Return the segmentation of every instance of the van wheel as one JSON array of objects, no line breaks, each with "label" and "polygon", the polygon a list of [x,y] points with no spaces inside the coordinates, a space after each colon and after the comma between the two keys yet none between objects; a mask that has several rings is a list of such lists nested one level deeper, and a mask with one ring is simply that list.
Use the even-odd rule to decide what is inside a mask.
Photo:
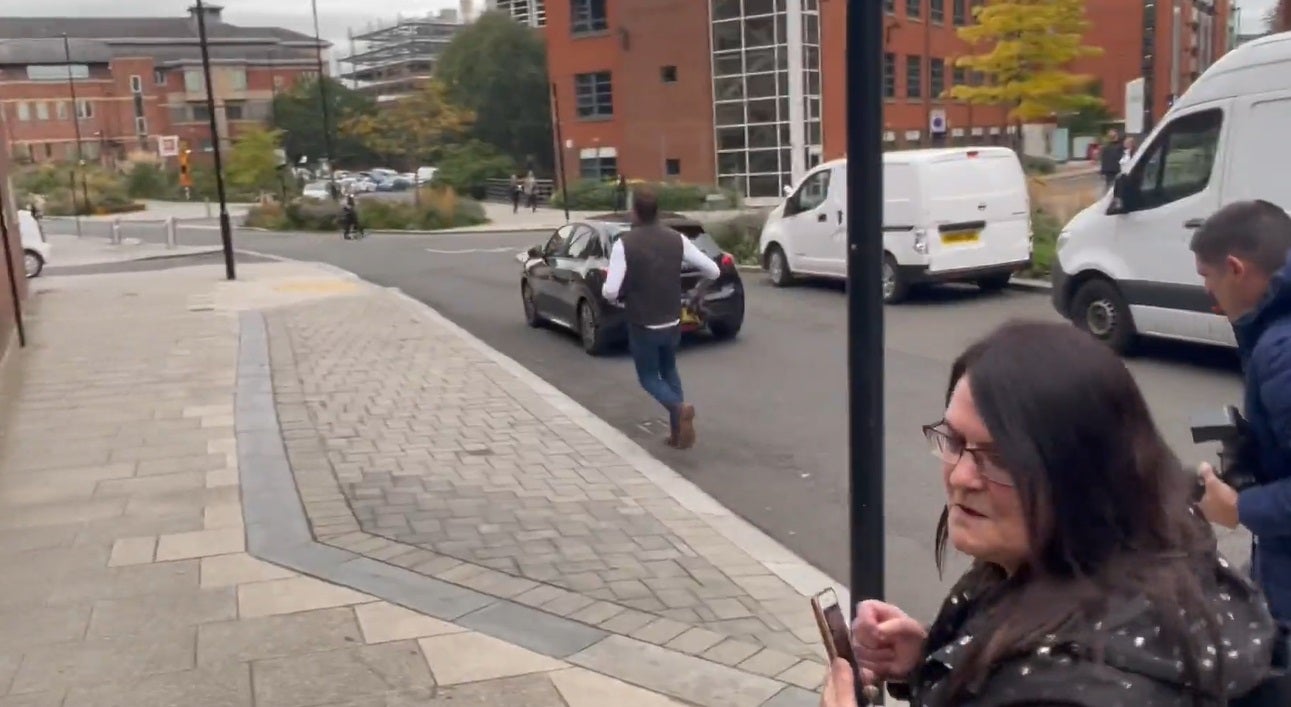
[{"label": "van wheel", "polygon": [[1072,300],[1071,315],[1073,324],[1123,355],[1131,350],[1136,336],[1136,331],[1128,305],[1116,287],[1108,281],[1096,278],[1087,281],[1080,286]]},{"label": "van wheel", "polygon": [[882,269],[882,280],[883,300],[885,304],[896,304],[902,302],[908,297],[910,290],[910,284],[901,276],[898,264],[891,254],[885,254]]},{"label": "van wheel", "polygon": [[977,286],[984,292],[997,292],[1001,291],[1007,287],[1011,278],[1011,273],[1006,273],[982,278],[976,281]]},{"label": "van wheel", "polygon": [[767,268],[772,284],[778,287],[784,287],[793,284],[794,277],[783,250],[777,245],[773,245],[768,249],[767,258]]},{"label": "van wheel", "polygon": [[32,250],[24,250],[24,265],[26,277],[30,279],[38,277],[43,270],[44,264],[44,260],[40,254]]}]

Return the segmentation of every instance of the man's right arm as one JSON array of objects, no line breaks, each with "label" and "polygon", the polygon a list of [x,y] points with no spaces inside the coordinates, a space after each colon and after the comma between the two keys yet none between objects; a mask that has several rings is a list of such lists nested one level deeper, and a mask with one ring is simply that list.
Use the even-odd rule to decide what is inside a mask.
[{"label": "man's right arm", "polygon": [[614,243],[611,252],[609,269],[602,290],[603,297],[609,302],[617,302],[620,297],[620,293],[626,274],[626,259],[622,240],[621,238]]},{"label": "man's right arm", "polygon": [[[1256,355],[1251,359],[1252,376],[1269,428],[1275,434],[1284,459],[1291,459],[1291,333],[1272,331],[1265,333],[1278,338],[1261,342]],[[1258,537],[1291,536],[1291,469],[1278,469],[1278,480],[1252,487],[1240,492],[1238,498],[1238,521]]]}]

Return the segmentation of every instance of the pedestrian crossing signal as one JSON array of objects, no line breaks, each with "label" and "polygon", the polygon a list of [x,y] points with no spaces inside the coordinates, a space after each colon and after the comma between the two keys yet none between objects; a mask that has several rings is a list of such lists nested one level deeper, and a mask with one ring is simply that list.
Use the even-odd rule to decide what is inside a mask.
[{"label": "pedestrian crossing signal", "polygon": [[189,164],[189,155],[192,150],[184,149],[179,153],[180,181],[182,187],[188,188],[192,186],[192,182]]}]

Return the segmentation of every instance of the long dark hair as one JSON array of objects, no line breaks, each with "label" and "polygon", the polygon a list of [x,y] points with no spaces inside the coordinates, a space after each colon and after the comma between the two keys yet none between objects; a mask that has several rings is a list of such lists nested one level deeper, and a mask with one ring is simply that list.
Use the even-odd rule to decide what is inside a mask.
[{"label": "long dark hair", "polygon": [[[967,375],[978,412],[992,436],[997,456],[1014,477],[1032,551],[1017,575],[1005,580],[997,567],[978,562],[965,578],[968,585],[992,586],[1008,599],[989,603],[985,634],[970,645],[961,668],[950,677],[951,694],[960,694],[1008,655],[1037,648],[1052,634],[1076,632],[1101,619],[1110,597],[1144,597],[1155,607],[1164,640],[1179,647],[1186,681],[1195,686],[1197,702],[1223,694],[1221,670],[1203,677],[1199,667],[1205,646],[1220,643],[1218,625],[1200,577],[1219,560],[1212,530],[1192,509],[1191,493],[1195,483],[1160,436],[1139,388],[1121,360],[1089,336],[1068,325],[1016,321],[1005,325],[963,352],[952,370],[950,390]],[[939,569],[948,534],[944,512],[936,539]],[[1202,636],[1189,630],[1200,623]]]}]

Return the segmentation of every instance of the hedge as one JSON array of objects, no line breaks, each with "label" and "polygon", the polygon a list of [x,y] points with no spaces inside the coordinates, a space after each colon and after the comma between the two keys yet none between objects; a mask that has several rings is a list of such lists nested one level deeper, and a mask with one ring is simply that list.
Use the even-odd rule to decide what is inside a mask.
[{"label": "hedge", "polygon": [[[366,230],[435,230],[476,225],[487,222],[482,205],[476,201],[458,196],[451,188],[423,188],[420,195],[420,205],[411,201],[380,199],[358,199],[359,221]],[[252,207],[247,214],[245,225],[273,230],[334,231],[340,228],[341,203],[335,201],[298,198],[283,205],[272,203]]]},{"label": "hedge", "polygon": [[[645,186],[651,189],[657,196],[659,210],[664,211],[691,211],[713,206],[720,208],[736,208],[741,204],[737,194],[712,187],[678,183],[654,183],[629,181],[629,189]],[[616,209],[617,184],[611,181],[581,180],[570,185],[567,191],[561,190],[552,195],[551,206],[562,209],[568,201],[569,209],[584,211],[603,211]],[[713,195],[720,196],[722,200],[710,203],[707,198]]]}]

